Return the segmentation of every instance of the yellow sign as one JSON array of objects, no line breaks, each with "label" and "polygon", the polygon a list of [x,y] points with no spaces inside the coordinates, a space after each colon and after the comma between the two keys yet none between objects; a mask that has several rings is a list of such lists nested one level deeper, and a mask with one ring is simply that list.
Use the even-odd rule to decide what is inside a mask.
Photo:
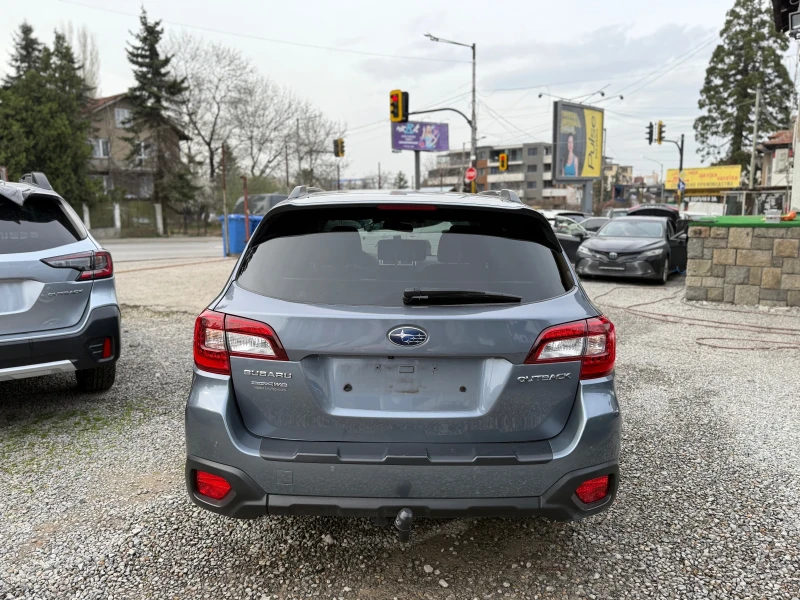
[{"label": "yellow sign", "polygon": [[[684,169],[684,179],[687,194],[697,190],[716,190],[737,188],[741,186],[741,165],[731,165],[713,167]],[[679,177],[679,169],[668,169],[664,189],[677,190]]]},{"label": "yellow sign", "polygon": [[602,154],[604,125],[604,114],[602,110],[565,102],[559,101],[556,104],[556,115],[554,136],[555,150],[555,165],[556,180],[561,181],[593,179],[601,177],[603,158]]}]

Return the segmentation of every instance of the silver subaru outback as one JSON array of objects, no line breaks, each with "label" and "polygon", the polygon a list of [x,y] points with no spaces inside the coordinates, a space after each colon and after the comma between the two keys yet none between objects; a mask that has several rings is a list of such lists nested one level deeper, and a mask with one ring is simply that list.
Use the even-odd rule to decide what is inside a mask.
[{"label": "silver subaru outback", "polygon": [[115,365],[120,353],[120,313],[116,296],[111,255],[94,240],[69,204],[54,191],[42,172],[24,175],[22,183],[0,182],[0,382],[57,373],[75,373],[78,386],[83,391],[101,391],[111,388],[115,379]]},{"label": "silver subaru outback", "polygon": [[324,192],[300,187],[268,212],[253,235],[222,292],[196,320],[194,335],[194,378],[186,409],[186,480],[191,499],[203,508],[235,518],[309,514],[371,517],[378,523],[391,519],[406,538],[415,517],[504,516],[540,515],[557,520],[579,519],[608,509],[617,493],[621,417],[614,384],[615,326],[589,301],[546,219],[508,190],[492,194],[425,194],[412,191]]}]

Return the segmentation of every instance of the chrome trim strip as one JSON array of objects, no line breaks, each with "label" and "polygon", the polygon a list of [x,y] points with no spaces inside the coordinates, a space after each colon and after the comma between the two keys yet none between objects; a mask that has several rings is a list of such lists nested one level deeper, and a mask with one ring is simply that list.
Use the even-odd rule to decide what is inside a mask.
[{"label": "chrome trim strip", "polygon": [[60,361],[0,369],[0,381],[7,381],[27,378],[53,374],[74,372],[75,368],[72,362],[68,360]]}]

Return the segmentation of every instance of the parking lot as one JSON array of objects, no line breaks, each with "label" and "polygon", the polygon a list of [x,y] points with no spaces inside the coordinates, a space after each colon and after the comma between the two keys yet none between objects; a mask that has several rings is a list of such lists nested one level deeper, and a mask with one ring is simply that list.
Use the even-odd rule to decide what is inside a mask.
[{"label": "parking lot", "polygon": [[193,506],[186,496],[183,479],[183,410],[192,373],[191,345],[193,318],[219,291],[233,264],[231,260],[181,257],[158,261],[131,261],[117,266],[117,285],[123,312],[123,348],[116,385],[108,392],[93,396],[76,393],[70,376],[54,376],[0,384],[0,598],[461,598],[800,598],[800,404],[793,384],[800,353],[800,312],[722,309],[683,302],[684,278],[676,276],[665,286],[589,281],[585,289],[618,327],[617,388],[625,420],[621,458],[622,482],[616,504],[607,512],[579,523],[550,523],[543,520],[456,520],[418,523],[410,544],[399,544],[394,530],[374,527],[369,521],[328,518],[268,518],[234,522]]}]

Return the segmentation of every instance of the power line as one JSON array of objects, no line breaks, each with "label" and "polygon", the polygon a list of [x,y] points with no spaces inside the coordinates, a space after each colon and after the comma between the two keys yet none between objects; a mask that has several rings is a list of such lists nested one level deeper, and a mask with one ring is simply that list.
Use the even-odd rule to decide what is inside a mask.
[{"label": "power line", "polygon": [[[396,55],[319,45],[254,35],[239,31],[235,32],[161,19],[161,21],[170,25],[195,30],[250,39],[291,46],[359,55],[395,59],[426,61],[428,62],[471,63],[471,61],[451,59],[444,59],[403,55]],[[59,0],[63,3],[92,9],[102,12],[110,13],[138,19],[138,15],[114,9],[87,4],[73,0]]]}]

